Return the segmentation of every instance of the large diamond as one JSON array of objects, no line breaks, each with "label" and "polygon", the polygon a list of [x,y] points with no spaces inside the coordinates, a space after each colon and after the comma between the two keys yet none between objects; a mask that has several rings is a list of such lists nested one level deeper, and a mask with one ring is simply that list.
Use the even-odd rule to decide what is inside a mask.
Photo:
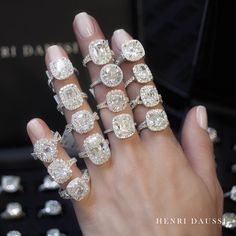
[{"label": "large diamond", "polygon": [[72,64],[68,58],[62,57],[62,58],[52,61],[49,65],[49,69],[53,77],[59,80],[63,80],[67,78],[73,74],[74,73],[74,69]]},{"label": "large diamond", "polygon": [[151,85],[145,85],[147,86],[143,86],[140,90],[140,96],[142,101],[144,105],[144,106],[149,107],[153,107],[159,104],[160,100],[160,98],[157,90],[155,86]]},{"label": "large diamond", "polygon": [[145,52],[143,47],[141,43],[137,40],[132,40],[125,42],[121,47],[122,53],[126,60],[131,61],[137,61],[141,59],[141,58],[145,56]]},{"label": "large diamond", "polygon": [[78,108],[82,105],[83,102],[83,98],[80,91],[76,85],[74,84],[69,84],[61,88],[59,92],[60,98],[65,108],[69,110],[74,110]]},{"label": "large diamond", "polygon": [[100,77],[102,82],[108,87],[115,87],[119,85],[122,82],[123,78],[123,73],[120,67],[114,64],[108,64],[104,66],[103,66],[100,72]]},{"label": "large diamond", "polygon": [[47,213],[49,215],[53,216],[61,214],[62,210],[62,206],[61,206],[60,202],[59,202],[55,200],[50,200],[46,202],[45,205],[45,213]]},{"label": "large diamond", "polygon": [[22,212],[22,208],[21,204],[20,204],[16,202],[11,202],[13,203],[8,203],[6,209],[7,215],[8,213],[10,217],[13,218],[17,218],[23,215]]},{"label": "large diamond", "polygon": [[234,213],[224,213],[223,215],[222,222],[222,226],[226,228],[235,228],[236,226],[236,214]]},{"label": "large diamond", "polygon": [[138,64],[133,67],[133,72],[136,79],[139,83],[147,83],[151,81],[152,79],[153,81],[153,76],[149,68],[146,64],[140,63],[142,64]]},{"label": "large diamond", "polygon": [[51,140],[44,138],[42,138],[37,141],[34,146],[34,152],[32,155],[37,157],[39,159],[44,162],[52,162],[57,156],[57,142],[54,141],[56,140],[51,139]]},{"label": "large diamond", "polygon": [[77,112],[72,115],[72,125],[76,132],[80,134],[83,134],[88,132],[93,129],[94,125],[94,117],[92,113],[86,110],[82,110]]},{"label": "large diamond", "polygon": [[112,121],[113,129],[115,134],[118,138],[123,139],[130,137],[135,133],[135,126],[132,116],[128,114],[122,114],[115,116]]},{"label": "large diamond", "polygon": [[125,109],[127,105],[128,99],[127,97],[122,90],[111,90],[111,91],[107,93],[106,98],[107,103],[109,110],[111,110],[113,112],[119,112]]},{"label": "large diamond", "polygon": [[158,109],[151,109],[153,110],[149,110],[146,114],[146,118],[147,126],[151,131],[160,131],[165,129],[169,124],[167,116],[164,110]]},{"label": "large diamond", "polygon": [[100,165],[106,162],[110,158],[111,154],[109,146],[107,141],[105,140],[103,136],[97,133],[92,135],[91,135],[84,140],[84,147],[87,154],[89,158],[94,164],[99,165]]},{"label": "large diamond", "polygon": [[3,176],[1,182],[2,187],[1,185],[1,187],[5,192],[10,193],[14,193],[18,191],[20,187],[20,177],[18,176]]},{"label": "large diamond", "polygon": [[109,44],[107,40],[94,40],[96,41],[92,41],[89,45],[89,54],[91,58],[91,59],[95,64],[99,65],[103,65],[108,63],[112,58],[112,53],[110,49]]},{"label": "large diamond", "polygon": [[55,159],[48,167],[48,171],[49,175],[53,178],[53,180],[59,184],[61,184],[67,181],[72,175],[72,171],[68,163],[61,159]]}]

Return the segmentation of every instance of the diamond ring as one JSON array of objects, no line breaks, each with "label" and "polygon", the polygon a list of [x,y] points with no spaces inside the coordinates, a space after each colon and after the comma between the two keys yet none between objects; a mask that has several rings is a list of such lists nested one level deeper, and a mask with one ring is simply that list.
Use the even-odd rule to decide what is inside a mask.
[{"label": "diamond ring", "polygon": [[90,187],[89,184],[90,178],[88,172],[88,170],[84,170],[82,176],[80,177],[78,177],[70,181],[67,186],[65,190],[60,189],[59,191],[59,195],[64,199],[73,199],[77,201],[79,201],[83,199],[88,195],[90,191]]},{"label": "diamond ring", "polygon": [[116,135],[117,138],[121,139],[125,139],[130,137],[134,134],[136,130],[135,128],[135,124],[131,115],[129,114],[121,114],[114,117],[113,116],[112,122],[112,126],[113,128],[105,130],[104,133],[105,134],[112,132]]},{"label": "diamond ring", "polygon": [[51,177],[56,183],[61,184],[65,183],[67,181],[71,178],[72,174],[71,166],[77,162],[77,160],[76,158],[72,158],[67,161],[66,161],[62,159],[55,159],[48,167],[48,172]]},{"label": "diamond ring", "polygon": [[90,88],[93,88],[99,84],[101,84],[101,83],[110,88],[118,86],[123,80],[123,73],[121,69],[118,65],[112,64],[107,64],[102,67],[100,71],[100,78],[94,81],[90,86]]},{"label": "diamond ring", "polygon": [[0,217],[3,219],[8,219],[6,220],[13,219],[17,219],[21,218],[25,216],[25,213],[23,212],[21,204],[20,204],[16,202],[10,202],[12,203],[8,203],[6,207],[6,210],[0,214]]},{"label": "diamond ring", "polygon": [[129,61],[134,62],[139,60],[145,56],[145,51],[141,43],[137,40],[129,40],[121,45],[121,53],[115,61],[115,64],[119,65],[120,64],[125,60]]},{"label": "diamond ring", "polygon": [[90,43],[88,49],[89,47],[89,53],[83,60],[83,66],[87,67],[86,66],[88,62],[89,63],[91,60],[94,64],[99,65],[104,65],[108,63],[112,60],[114,54],[112,50],[110,49],[109,44],[107,40],[99,39],[91,42]]},{"label": "diamond ring", "polygon": [[7,232],[6,236],[21,236],[22,234],[18,231],[14,230],[10,230],[12,231]]},{"label": "diamond ring", "polygon": [[20,183],[21,180],[19,176],[12,176],[8,175],[10,176],[2,176],[1,180],[0,193],[2,192],[11,193],[15,193],[19,191],[23,191],[23,188]]},{"label": "diamond ring", "polygon": [[40,192],[45,191],[54,190],[59,189],[60,186],[53,180],[51,178],[49,175],[46,175],[44,178],[43,182],[39,187],[38,189]]},{"label": "diamond ring", "polygon": [[83,144],[85,151],[79,153],[79,157],[82,158],[88,158],[96,165],[100,165],[108,161],[111,155],[108,140],[105,140],[103,136],[100,134],[96,133],[89,136],[84,140],[84,144]]},{"label": "diamond ring", "polygon": [[131,110],[132,109],[136,108],[137,105],[141,105],[142,104],[146,107],[152,107],[156,106],[160,103],[162,103],[162,98],[160,94],[158,94],[158,92],[155,86],[151,85],[146,85],[142,87],[141,86],[140,93],[135,99],[130,101]]},{"label": "diamond ring", "polygon": [[124,110],[126,108],[129,101],[129,99],[122,90],[118,90],[117,89],[109,91],[106,95],[106,100],[96,106],[98,110],[102,109],[107,108],[111,111],[114,112],[120,112]]},{"label": "diamond ring", "polygon": [[61,203],[56,200],[50,200],[46,202],[44,208],[39,211],[38,213],[38,217],[47,216],[57,216],[62,214],[62,207]]},{"label": "diamond ring", "polygon": [[43,138],[38,140],[37,141],[34,145],[34,151],[31,155],[36,159],[38,159],[44,162],[50,163],[51,162],[58,156],[57,144],[61,141],[61,137],[59,133],[58,132],[54,132],[53,135],[52,139]]},{"label": "diamond ring", "polygon": [[231,200],[236,202],[236,185],[234,186],[233,186],[229,192],[224,193],[224,198],[229,197],[230,197]]},{"label": "diamond ring", "polygon": [[145,120],[140,124],[138,125],[137,129],[139,133],[144,129],[147,128],[152,131],[161,131],[165,129],[169,124],[169,122],[166,114],[164,110],[160,109],[151,109],[153,110],[149,110],[146,114]]},{"label": "diamond ring", "polygon": [[85,97],[86,100],[88,97],[86,93],[80,91],[78,87],[74,84],[67,84],[59,90],[59,96],[57,95],[54,96],[54,98],[58,105],[57,106],[57,110],[63,114],[63,108],[64,106],[67,110],[72,111],[82,106]]},{"label": "diamond ring", "polygon": [[53,80],[55,79],[60,80],[64,80],[68,78],[73,74],[76,69],[77,72],[77,69],[73,67],[72,63],[71,62],[68,58],[64,57],[63,57],[61,58],[60,58],[50,62],[49,65],[49,70],[46,71],[46,74],[48,78],[48,85],[54,90],[52,83]]},{"label": "diamond ring", "polygon": [[63,233],[61,233],[59,229],[55,228],[48,230],[46,234],[46,236],[67,236]]},{"label": "diamond ring", "polygon": [[226,212],[228,213],[224,213],[223,216],[222,221],[222,225],[223,227],[231,229],[232,228],[236,228],[236,214],[231,212]]},{"label": "diamond ring", "polygon": [[135,65],[132,70],[133,72],[133,76],[125,82],[125,88],[129,86],[131,83],[135,81],[139,83],[144,84],[149,82],[153,80],[153,76],[149,68],[146,64],[141,63],[136,65]]}]

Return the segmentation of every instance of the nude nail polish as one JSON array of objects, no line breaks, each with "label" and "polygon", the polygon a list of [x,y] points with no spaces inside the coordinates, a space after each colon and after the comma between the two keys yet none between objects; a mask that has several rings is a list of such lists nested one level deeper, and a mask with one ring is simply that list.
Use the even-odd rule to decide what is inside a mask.
[{"label": "nude nail polish", "polygon": [[74,21],[76,29],[79,34],[82,38],[86,38],[90,37],[94,34],[95,28],[94,30],[94,25],[91,18],[86,12],[82,12],[82,13],[77,14]]},{"label": "nude nail polish", "polygon": [[52,61],[59,59],[63,57],[67,57],[67,56],[62,48],[56,45],[52,45],[54,46],[51,46],[47,48],[47,52],[46,54],[48,63],[50,63]]},{"label": "nude nail polish", "polygon": [[124,30],[122,29],[118,29],[120,30],[116,30],[113,35],[115,42],[120,49],[120,46],[125,42],[131,39],[132,39],[130,35]]},{"label": "nude nail polish", "polygon": [[34,138],[36,140],[42,138],[44,138],[46,135],[45,130],[43,126],[39,120],[38,119],[34,119],[30,121],[27,125],[27,129],[30,134],[31,138]]},{"label": "nude nail polish", "polygon": [[208,121],[206,108],[203,106],[198,106],[196,110],[196,119],[198,124],[202,129],[207,130],[208,126]]}]

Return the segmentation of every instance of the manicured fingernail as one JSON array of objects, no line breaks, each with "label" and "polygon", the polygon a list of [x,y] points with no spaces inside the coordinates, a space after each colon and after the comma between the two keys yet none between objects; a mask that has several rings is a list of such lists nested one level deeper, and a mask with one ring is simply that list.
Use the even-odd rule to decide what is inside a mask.
[{"label": "manicured fingernail", "polygon": [[208,121],[206,108],[203,106],[198,106],[196,110],[196,119],[198,124],[202,129],[207,130],[208,126]]},{"label": "manicured fingernail", "polygon": [[34,119],[30,121],[27,125],[27,129],[30,137],[33,142],[34,142],[39,139],[46,137],[47,133],[45,131],[44,127],[38,119]]},{"label": "manicured fingernail", "polygon": [[64,50],[60,47],[56,45],[54,45],[47,48],[46,58],[47,62],[46,62],[47,64],[51,62],[52,61],[59,59],[63,57],[67,57],[67,56]]},{"label": "manicured fingernail", "polygon": [[118,29],[120,30],[116,30],[113,34],[113,35],[115,42],[116,43],[118,48],[120,48],[121,45],[125,42],[131,39],[132,39],[130,35],[124,30],[122,29]]},{"label": "manicured fingernail", "polygon": [[81,36],[81,37],[86,38],[87,38],[93,35],[95,30],[94,27],[91,17],[85,12],[83,12],[76,15],[74,23],[75,23],[76,29]]}]

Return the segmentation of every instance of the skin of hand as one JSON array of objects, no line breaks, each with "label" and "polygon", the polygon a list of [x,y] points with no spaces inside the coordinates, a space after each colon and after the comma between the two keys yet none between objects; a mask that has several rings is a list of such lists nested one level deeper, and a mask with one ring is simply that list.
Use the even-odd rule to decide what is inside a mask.
[{"label": "skin of hand", "polygon": [[[110,142],[113,160],[101,166],[93,166],[89,161],[85,161],[91,177],[91,192],[86,198],[79,202],[73,201],[73,203],[77,218],[84,236],[151,236],[155,235],[166,236],[221,236],[221,225],[216,221],[222,217],[223,205],[223,193],[217,178],[214,158],[213,147],[207,132],[207,115],[205,107],[198,106],[191,109],[187,115],[182,129],[181,144],[175,138],[170,128],[160,132],[152,132],[147,129],[143,130],[139,136],[119,142],[113,133],[108,136]],[[87,54],[88,43],[95,39],[104,37],[98,24],[94,18],[86,13],[80,13],[74,19],[74,29],[79,45],[84,56]],[[38,139],[49,136],[52,132],[41,119],[34,119],[28,123],[27,130],[33,143]],[[131,37],[123,30],[116,30],[112,38],[112,48],[116,55],[119,51],[121,43]],[[135,122],[139,123],[144,120],[145,109],[141,107],[134,111]],[[88,69],[92,80],[98,77],[98,69],[89,62]],[[100,102],[104,100],[104,88],[99,87],[95,92],[96,101]],[[125,63],[122,67],[126,79],[130,77],[130,63]],[[133,84],[127,91],[129,98],[135,98],[134,94],[137,89]],[[104,124],[109,126],[107,111],[104,111],[101,115]],[[50,60],[50,55],[56,46],[49,48],[46,57],[46,65]],[[182,223],[171,223],[170,219],[178,219],[182,219]],[[198,223],[194,220],[204,220],[209,219],[208,223]],[[67,120],[70,120],[71,112],[65,114]],[[78,169],[74,167],[73,172],[79,174]],[[55,82],[56,91],[60,82]],[[67,156],[61,148],[62,156]],[[78,146],[81,140],[77,136]],[[60,49],[62,54],[66,54]]]}]

